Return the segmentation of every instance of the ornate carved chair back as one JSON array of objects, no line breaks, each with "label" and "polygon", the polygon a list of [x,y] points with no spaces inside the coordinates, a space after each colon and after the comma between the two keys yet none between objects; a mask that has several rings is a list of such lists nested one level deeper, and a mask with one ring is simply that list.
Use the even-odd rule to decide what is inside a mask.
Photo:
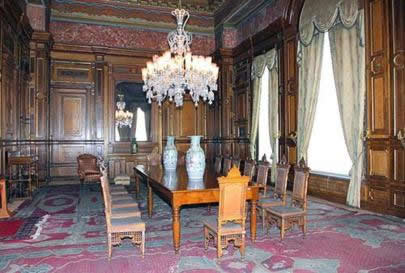
[{"label": "ornate carved chair back", "polygon": [[78,169],[78,174],[81,181],[81,182],[88,181],[97,181],[100,179],[101,173],[100,174],[97,158],[96,156],[89,154],[82,154],[77,157]]},{"label": "ornate carved chair back", "polygon": [[109,183],[107,176],[104,175],[100,178],[101,182],[102,188],[105,206],[105,212],[107,228],[108,231],[111,230],[111,196],[110,196],[108,187],[106,185],[110,184]]},{"label": "ornate carved chair back", "polygon": [[222,157],[218,156],[215,159],[215,164],[214,162],[215,168],[215,170],[217,174],[220,174],[221,173],[222,165]]},{"label": "ornate carved chair back", "polygon": [[272,167],[268,161],[261,161],[257,166],[257,171],[256,184],[260,186],[260,187],[263,191],[262,193],[262,197],[265,197],[267,193],[267,182],[269,169]]},{"label": "ornate carved chair back", "polygon": [[227,175],[232,166],[232,159],[230,158],[225,157],[224,159],[223,174],[226,175]]},{"label": "ornate carved chair back", "polygon": [[254,160],[245,160],[244,165],[243,175],[246,176],[250,177],[250,179],[251,181],[254,175],[256,163]]},{"label": "ornate carved chair back", "polygon": [[304,159],[301,159],[299,163],[295,168],[295,173],[293,189],[292,198],[292,206],[302,208],[305,210],[307,206],[307,191],[309,174],[309,170],[310,170],[306,165]]},{"label": "ornate carved chair back", "polygon": [[227,176],[218,178],[220,193],[218,215],[218,230],[220,231],[222,224],[223,224],[229,221],[233,221],[239,223],[244,227],[244,223],[246,218],[246,192],[249,180],[249,177],[245,176],[241,176],[240,171],[234,167],[230,169],[230,170]]},{"label": "ornate carved chair back", "polygon": [[286,190],[290,165],[287,161],[285,157],[286,156],[283,156],[282,161],[278,164],[277,165],[277,175],[275,183],[275,186],[274,197],[282,200],[282,201],[285,206],[286,196]]},{"label": "ornate carved chair back", "polygon": [[240,166],[241,160],[237,158],[233,158],[232,161],[232,167],[236,166],[239,170]]},{"label": "ornate carved chair back", "polygon": [[147,156],[147,158],[149,165],[154,166],[161,165],[161,155],[158,151],[158,148],[154,148],[152,152]]},{"label": "ornate carved chair back", "polygon": [[181,151],[178,151],[178,156],[177,165],[182,166],[186,165],[185,164],[185,153]]}]

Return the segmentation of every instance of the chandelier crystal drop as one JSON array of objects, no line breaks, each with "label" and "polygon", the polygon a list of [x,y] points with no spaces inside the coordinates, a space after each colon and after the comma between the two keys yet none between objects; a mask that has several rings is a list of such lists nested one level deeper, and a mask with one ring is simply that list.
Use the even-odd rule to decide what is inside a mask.
[{"label": "chandelier crystal drop", "polygon": [[125,111],[125,108],[126,104],[124,100],[123,102],[123,97],[125,97],[121,94],[118,95],[119,99],[119,100],[116,105],[117,105],[117,109],[115,113],[115,119],[118,127],[120,128],[126,126],[132,127],[133,115],[134,114],[128,111],[129,110]]},{"label": "chandelier crystal drop", "polygon": [[170,49],[161,56],[154,55],[152,62],[148,62],[146,68],[142,68],[142,78],[144,82],[143,89],[150,104],[154,98],[161,106],[162,101],[168,96],[170,101],[174,101],[177,107],[183,106],[183,96],[187,89],[196,107],[201,98],[211,104],[214,99],[214,94],[213,92],[217,90],[218,66],[212,62],[212,58],[208,57],[192,55],[190,51],[190,47],[192,42],[192,37],[190,33],[185,31],[184,28],[190,16],[188,11],[181,9],[176,9],[171,14],[176,17],[177,25],[177,29],[169,33],[167,38]]}]

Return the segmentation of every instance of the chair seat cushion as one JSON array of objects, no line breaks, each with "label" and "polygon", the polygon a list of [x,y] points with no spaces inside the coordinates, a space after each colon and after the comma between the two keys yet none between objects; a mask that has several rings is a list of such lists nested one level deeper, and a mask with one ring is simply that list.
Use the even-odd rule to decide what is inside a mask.
[{"label": "chair seat cushion", "polygon": [[141,231],[145,231],[145,224],[140,217],[129,217],[127,218],[112,218],[111,221],[111,232],[115,233],[120,232],[130,232]]},{"label": "chair seat cushion", "polygon": [[307,213],[306,212],[306,210],[300,208],[288,206],[276,206],[274,207],[265,208],[267,212],[281,217],[282,216],[293,216],[303,214]]},{"label": "chair seat cushion", "polygon": [[101,175],[100,171],[98,170],[86,169],[88,170],[85,170],[83,171],[86,176],[89,175]]},{"label": "chair seat cushion", "polygon": [[141,217],[141,212],[138,207],[116,207],[111,209],[111,213],[112,213],[111,217],[113,218],[117,218],[136,217]]},{"label": "chair seat cushion", "polygon": [[[246,232],[242,229],[242,225],[238,223],[228,222],[226,224],[222,225],[222,234],[231,234],[240,233],[244,233]],[[218,223],[217,219],[213,218],[203,219],[203,224],[213,231],[218,232]]]},{"label": "chair seat cushion", "polygon": [[278,206],[282,206],[283,204],[283,202],[279,199],[278,199],[267,197],[259,199],[259,200],[257,204],[258,207],[267,207]]},{"label": "chair seat cushion", "polygon": [[133,199],[114,199],[111,201],[111,205],[112,209],[117,208],[135,207],[138,207],[138,203]]}]

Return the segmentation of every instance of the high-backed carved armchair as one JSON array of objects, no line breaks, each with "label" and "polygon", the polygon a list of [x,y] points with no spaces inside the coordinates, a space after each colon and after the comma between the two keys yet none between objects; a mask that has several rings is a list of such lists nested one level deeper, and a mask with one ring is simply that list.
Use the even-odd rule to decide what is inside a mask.
[{"label": "high-backed carved armchair", "polygon": [[78,169],[78,173],[81,183],[86,182],[99,182],[102,175],[100,171],[97,157],[93,155],[89,154],[82,154],[77,157]]}]

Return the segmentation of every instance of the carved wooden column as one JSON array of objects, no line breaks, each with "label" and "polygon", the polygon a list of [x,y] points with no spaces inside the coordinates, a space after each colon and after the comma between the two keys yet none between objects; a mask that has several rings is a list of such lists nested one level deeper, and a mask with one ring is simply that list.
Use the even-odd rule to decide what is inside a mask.
[{"label": "carved wooden column", "polygon": [[49,102],[50,68],[50,56],[49,54],[52,43],[51,33],[38,31],[33,33],[32,40],[30,44],[30,68],[31,80],[29,85],[30,95],[30,139],[37,141],[35,147],[33,147],[33,152],[38,155],[39,159],[38,163],[39,167],[39,178],[42,180],[49,176],[47,165],[49,152],[47,142],[49,138]]}]

